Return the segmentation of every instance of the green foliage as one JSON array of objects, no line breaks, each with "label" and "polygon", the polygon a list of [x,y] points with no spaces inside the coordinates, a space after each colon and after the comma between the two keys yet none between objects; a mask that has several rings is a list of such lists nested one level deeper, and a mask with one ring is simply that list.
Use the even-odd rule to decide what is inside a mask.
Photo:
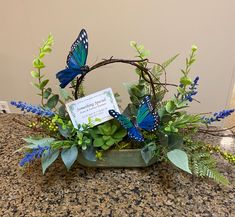
[{"label": "green foliage", "polygon": [[128,92],[130,97],[131,103],[128,108],[130,112],[130,114],[135,114],[138,107],[140,103],[144,96],[148,95],[150,93],[149,91],[149,87],[147,86],[145,81],[141,79],[137,84],[128,84],[126,83],[124,84],[127,89]]},{"label": "green foliage", "polygon": [[219,145],[215,145],[207,144],[204,146],[204,149],[211,153],[216,153],[221,154],[219,155],[231,164],[235,164],[235,155],[226,151],[222,150]]},{"label": "green foliage", "polygon": [[167,132],[175,133],[179,132],[179,129],[183,129],[188,127],[189,126],[194,126],[194,127],[200,124],[201,122],[201,117],[197,115],[191,115],[184,113],[178,113],[178,116],[173,117],[167,124],[164,129]]},{"label": "green foliage", "polygon": [[155,142],[151,142],[149,143],[141,149],[141,153],[142,157],[146,164],[147,166],[148,164],[148,163],[152,160],[155,155],[157,150],[157,146],[156,146]]},{"label": "green foliage", "polygon": [[188,155],[183,151],[179,149],[175,149],[170,151],[167,153],[167,156],[170,162],[172,162],[174,165],[188,173],[192,174],[192,173],[189,168],[189,166]]},{"label": "green foliage", "polygon": [[190,156],[190,167],[194,175],[201,177],[208,177],[213,179],[217,182],[222,184],[227,185],[229,184],[228,180],[221,174],[218,171],[216,167],[216,161],[210,152],[206,151],[204,147],[207,145],[202,142],[198,142],[190,140],[186,141],[185,149],[190,153],[189,158]]},{"label": "green foliage", "polygon": [[[42,72],[46,66],[43,60],[44,56],[52,51],[53,38],[50,34],[47,39],[40,48],[38,56],[33,59],[33,69],[30,74],[37,81],[32,84],[39,92],[38,94],[41,98],[42,107],[51,109],[56,113],[53,117],[39,121],[40,125],[51,138],[30,138],[24,139],[27,144],[23,148],[30,151],[34,148],[46,146],[51,147],[42,154],[42,163],[43,175],[47,169],[58,157],[60,153],[63,161],[68,171],[72,166],[77,158],[79,150],[87,160],[94,161],[98,160],[103,160],[104,151],[113,148],[119,149],[130,148],[141,148],[141,155],[147,165],[154,157],[158,157],[159,161],[167,159],[176,166],[185,171],[202,177],[207,176],[220,183],[227,184],[228,182],[216,169],[216,162],[212,155],[214,152],[218,153],[225,159],[231,163],[235,163],[235,156],[227,152],[207,146],[203,143],[197,142],[192,142],[191,138],[198,128],[203,122],[200,116],[187,114],[183,109],[187,108],[190,101],[188,97],[197,84],[198,79],[193,81],[189,75],[196,56],[197,46],[192,46],[190,54],[186,60],[186,64],[185,68],[181,70],[182,74],[180,79],[180,83],[177,87],[177,93],[170,99],[164,100],[167,91],[166,73],[165,69],[179,56],[177,54],[171,57],[161,64],[153,63],[147,60],[150,52],[142,46],[133,41],[130,44],[134,49],[137,54],[138,61],[127,61],[126,63],[136,66],[135,72],[138,76],[138,82],[125,85],[129,94],[131,103],[127,107],[124,112],[127,116],[132,117],[137,114],[137,110],[142,99],[147,95],[151,95],[153,102],[157,102],[153,105],[160,118],[158,130],[153,132],[142,132],[145,139],[145,143],[136,143],[129,140],[125,141],[126,130],[121,127],[119,123],[113,120],[106,122],[94,127],[94,122],[101,121],[88,119],[88,124],[77,125],[78,129],[75,128],[69,118],[64,104],[74,99],[70,96],[75,95],[77,78],[72,81],[72,95],[64,89],[59,88],[58,94],[54,93],[48,85],[49,81]],[[79,85],[78,97],[85,97],[85,91],[83,85]],[[117,102],[121,102],[119,94],[114,94]],[[160,80],[163,75],[164,81]]]},{"label": "green foliage", "polygon": [[42,165],[42,169],[44,175],[46,170],[58,157],[60,152],[58,149],[57,149],[48,149],[50,150],[46,150],[43,154],[41,159]]},{"label": "green foliage", "polygon": [[178,100],[176,101],[181,102],[190,91],[190,90],[186,89],[192,84],[192,81],[190,77],[189,76],[189,72],[190,74],[192,64],[196,61],[196,54],[197,48],[196,46],[192,46],[191,48],[191,52],[189,58],[186,58],[186,64],[185,69],[181,69],[181,71],[183,75],[180,79],[180,84],[177,89],[178,94],[175,100]]},{"label": "green foliage", "polygon": [[112,120],[104,123],[98,126],[93,128],[90,132],[94,140],[93,145],[102,149],[105,150],[109,149],[110,147],[119,142],[126,136],[126,130],[121,127],[117,122]]},{"label": "green foliage", "polygon": [[47,79],[43,79],[44,75],[41,74],[41,69],[45,68],[45,65],[43,61],[42,60],[46,54],[49,54],[52,50],[51,48],[53,44],[54,40],[52,35],[50,34],[47,39],[40,48],[38,56],[34,58],[33,63],[34,70],[32,71],[31,72],[31,76],[34,78],[38,79],[38,83],[32,83],[40,92],[41,93],[37,94],[41,96],[41,102],[44,106],[43,99],[47,99],[48,95],[48,91],[46,92],[46,96],[44,96],[46,85],[48,84],[49,80]]},{"label": "green foliage", "polygon": [[155,77],[160,78],[160,77],[166,68],[180,55],[178,54],[177,54],[173,56],[168,59],[161,64],[157,64],[152,67],[151,71]]},{"label": "green foliage", "polygon": [[55,108],[59,100],[59,95],[56,94],[56,95],[51,96],[48,100],[45,106],[49,108],[50,109],[51,109]]},{"label": "green foliage", "polygon": [[138,45],[135,41],[131,41],[130,44],[131,48],[132,47],[137,51],[138,55],[135,57],[139,57],[140,59],[144,59],[148,57],[150,55],[150,51],[149,50],[145,50],[144,46],[142,45]]},{"label": "green foliage", "polygon": [[76,160],[78,155],[78,149],[76,145],[73,145],[73,146],[69,148],[63,149],[61,153],[61,157],[67,169],[68,170],[69,170]]}]

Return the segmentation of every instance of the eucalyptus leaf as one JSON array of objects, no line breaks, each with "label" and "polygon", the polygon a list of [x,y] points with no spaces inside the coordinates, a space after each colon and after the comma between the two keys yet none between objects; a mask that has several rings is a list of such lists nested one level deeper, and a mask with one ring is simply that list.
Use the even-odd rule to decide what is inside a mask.
[{"label": "eucalyptus leaf", "polygon": [[167,155],[168,159],[176,166],[181,169],[191,174],[192,174],[191,170],[189,168],[188,156],[187,155],[185,152],[179,149],[175,149],[173,150],[168,152]]},{"label": "eucalyptus leaf", "polygon": [[47,84],[49,81],[47,78],[46,80],[43,80],[40,84],[39,83],[40,89],[44,89],[44,88]]},{"label": "eucalyptus leaf", "polygon": [[48,88],[44,91],[43,96],[44,99],[48,99],[48,98],[51,94],[52,93],[52,89],[50,88]]},{"label": "eucalyptus leaf", "polygon": [[54,96],[50,97],[46,104],[46,108],[47,107],[50,109],[56,108],[55,107],[57,104],[59,99],[59,95],[55,94],[57,95],[52,95]]},{"label": "eucalyptus leaf", "polygon": [[58,112],[61,117],[65,117],[66,115],[66,109],[64,105],[61,105],[58,110]]},{"label": "eucalyptus leaf", "polygon": [[46,170],[56,159],[57,159],[59,155],[59,151],[58,149],[54,150],[52,149],[48,149],[50,150],[46,150],[43,154],[41,159],[42,165],[42,169],[44,175]]},{"label": "eucalyptus leaf", "polygon": [[73,145],[71,148],[63,149],[61,153],[61,157],[67,169],[68,170],[69,170],[76,160],[78,155],[78,150],[76,145]]},{"label": "eucalyptus leaf", "polygon": [[153,142],[150,143],[141,149],[141,155],[143,159],[144,160],[146,165],[149,165],[147,164],[151,161],[155,154],[155,152],[157,148],[155,143]]},{"label": "eucalyptus leaf", "polygon": [[32,145],[27,147],[32,148],[34,148],[39,146],[41,147],[50,146],[50,144],[54,141],[56,140],[53,138],[45,138],[39,139],[27,138],[23,138],[23,140],[29,144],[30,144]]},{"label": "eucalyptus leaf", "polygon": [[98,160],[96,158],[96,149],[92,146],[94,145],[90,145],[84,150],[82,150],[82,155],[83,153],[84,158],[90,161],[94,161]]},{"label": "eucalyptus leaf", "polygon": [[70,128],[68,128],[68,127],[64,129],[59,123],[58,125],[58,129],[61,135],[66,138],[70,137],[72,132]]},{"label": "eucalyptus leaf", "polygon": [[183,144],[183,137],[178,135],[179,134],[172,134],[168,135],[168,145],[172,148],[178,148],[182,146]]},{"label": "eucalyptus leaf", "polygon": [[59,92],[63,99],[66,101],[70,98],[69,94],[65,89],[59,88]]}]

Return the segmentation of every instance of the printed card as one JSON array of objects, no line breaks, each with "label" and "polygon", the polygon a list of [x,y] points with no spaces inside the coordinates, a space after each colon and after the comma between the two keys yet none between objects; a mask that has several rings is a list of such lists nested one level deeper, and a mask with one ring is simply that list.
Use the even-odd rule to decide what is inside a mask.
[{"label": "printed card", "polygon": [[91,120],[100,119],[100,121],[95,123],[93,122],[94,126],[112,119],[113,118],[109,115],[108,110],[113,109],[118,112],[120,112],[118,106],[111,88],[107,88],[107,89],[102,90],[74,101],[67,103],[66,106],[67,109],[72,122],[75,128],[78,128],[78,124],[88,124],[88,118],[91,118]]}]

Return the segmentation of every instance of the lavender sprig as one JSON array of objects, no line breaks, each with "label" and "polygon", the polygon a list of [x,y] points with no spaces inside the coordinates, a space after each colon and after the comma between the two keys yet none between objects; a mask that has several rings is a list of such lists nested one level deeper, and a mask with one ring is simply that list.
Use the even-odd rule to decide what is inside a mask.
[{"label": "lavender sprig", "polygon": [[50,117],[54,115],[54,111],[53,113],[51,110],[43,108],[39,106],[28,104],[24,102],[18,101],[19,102],[13,101],[11,101],[10,104],[17,107],[18,109],[19,107],[22,111],[31,112],[38,115],[45,117]]},{"label": "lavender sprig", "polygon": [[230,109],[226,110],[223,110],[219,112],[214,113],[212,117],[209,118],[203,117],[203,121],[204,119],[206,123],[209,124],[210,124],[216,121],[220,121],[225,118],[232,114],[235,110],[235,109]]},{"label": "lavender sprig", "polygon": [[24,157],[20,162],[21,163],[19,163],[22,168],[26,163],[30,163],[32,161],[37,158],[41,158],[43,153],[44,153],[45,150],[49,150],[49,146],[47,146],[41,147],[39,144],[37,148],[33,148],[32,151],[33,152],[27,153],[26,153]]},{"label": "lavender sprig", "polygon": [[193,100],[193,99],[192,97],[198,93],[197,90],[198,83],[199,79],[199,76],[197,76],[194,80],[194,81],[189,88],[190,90],[190,92],[189,93],[185,95],[185,99],[189,101],[190,102],[194,101]]}]

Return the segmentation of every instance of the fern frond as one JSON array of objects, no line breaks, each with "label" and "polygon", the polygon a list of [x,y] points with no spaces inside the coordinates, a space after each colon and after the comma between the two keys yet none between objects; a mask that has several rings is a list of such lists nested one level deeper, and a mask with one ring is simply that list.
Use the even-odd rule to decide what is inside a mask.
[{"label": "fern frond", "polygon": [[204,149],[205,144],[202,142],[194,142],[189,144],[184,148],[186,148],[188,153],[191,153],[189,154],[190,162],[190,167],[192,171],[196,176],[203,177],[208,177],[219,183],[226,185],[230,184],[226,177],[223,176],[216,168],[216,159],[212,156],[210,152]]},{"label": "fern frond", "polygon": [[229,183],[229,182],[226,177],[225,177],[219,172],[217,170],[213,164],[210,160],[204,160],[200,161],[194,161],[192,165],[192,169],[194,174],[200,177],[208,177],[215,180],[218,183],[225,184],[223,185],[228,185]]},{"label": "fern frond", "polygon": [[162,65],[157,65],[155,71],[157,74],[163,72],[163,70],[167,68],[179,55],[180,54],[177,54],[173,56],[168,59],[161,64]]}]

